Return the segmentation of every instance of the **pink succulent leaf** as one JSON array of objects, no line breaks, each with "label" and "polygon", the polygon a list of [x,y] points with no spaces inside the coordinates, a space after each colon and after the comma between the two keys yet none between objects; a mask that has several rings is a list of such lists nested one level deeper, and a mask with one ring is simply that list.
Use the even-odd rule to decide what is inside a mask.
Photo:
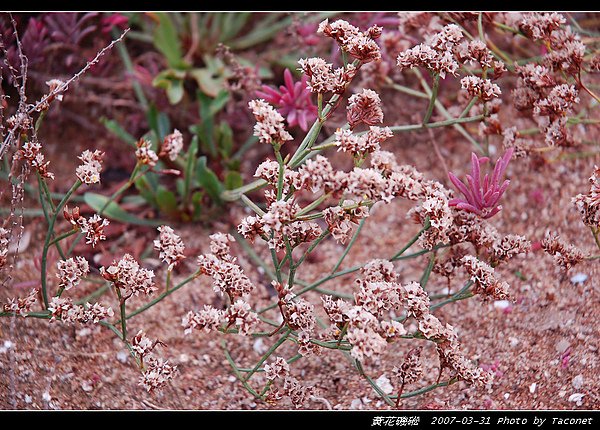
[{"label": "pink succulent leaf", "polygon": [[[468,201],[472,202],[474,201],[469,190],[468,189],[452,172],[449,172],[448,175],[450,180],[459,191],[466,197]],[[453,199],[451,200],[455,200],[457,199]]]},{"label": "pink succulent leaf", "polygon": [[300,81],[294,82],[292,73],[288,68],[284,72],[284,85],[280,85],[278,89],[263,85],[261,90],[256,91],[256,95],[264,99],[269,103],[275,106],[280,114],[285,117],[290,127],[299,126],[302,130],[307,131],[309,121],[316,119],[317,107],[313,104],[310,91],[307,87],[307,77],[304,75]]},{"label": "pink succulent leaf", "polygon": [[500,206],[498,206],[493,209],[485,215],[482,217],[485,219],[489,218],[493,216],[499,212],[502,208],[501,204]]},{"label": "pink succulent leaf", "polygon": [[471,172],[465,176],[467,183],[466,185],[461,181],[450,171],[447,176],[459,192],[463,194],[464,198],[456,198],[450,200],[449,205],[457,208],[457,209],[475,213],[484,218],[488,218],[498,213],[503,208],[497,204],[508,187],[510,181],[506,180],[500,184],[514,150],[511,147],[503,156],[498,159],[494,167],[491,176],[486,174],[481,182],[481,166],[490,159],[486,157],[478,157],[474,152],[471,156]]},{"label": "pink succulent leaf", "polygon": [[474,204],[479,207],[482,207],[483,205],[482,195],[480,187],[475,184],[475,182],[474,178],[470,175],[466,175],[466,178],[471,189],[471,193],[473,196],[473,202],[469,202]]},{"label": "pink succulent leaf", "polygon": [[456,205],[457,209],[466,210],[466,211],[475,213],[479,215],[482,213],[480,209],[468,203],[464,202],[461,202]]},{"label": "pink succulent leaf", "polygon": [[[480,168],[480,161],[476,154],[472,153],[471,159],[472,171],[472,176],[474,184],[473,187],[476,191],[480,189],[480,179],[481,175]],[[469,178],[469,176],[466,177]]]}]

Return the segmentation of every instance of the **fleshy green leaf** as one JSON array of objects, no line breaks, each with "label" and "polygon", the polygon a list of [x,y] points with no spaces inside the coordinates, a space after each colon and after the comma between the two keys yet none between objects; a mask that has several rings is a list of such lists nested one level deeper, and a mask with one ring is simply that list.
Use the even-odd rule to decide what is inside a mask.
[{"label": "fleshy green leaf", "polygon": [[197,170],[197,176],[199,184],[203,187],[206,192],[215,202],[220,203],[220,194],[223,190],[223,184],[219,180],[215,173],[211,169],[207,167],[207,161],[206,156],[203,156],[198,159]]},{"label": "fleshy green leaf", "polygon": [[[143,219],[129,213],[115,202],[110,202],[103,213],[104,217],[124,223],[148,226],[157,226],[165,223],[159,220]],[[109,200],[109,197],[94,193],[88,192],[84,194],[84,201],[97,212],[101,210]]]},{"label": "fleshy green leaf", "polygon": [[100,121],[105,127],[105,128],[118,137],[126,143],[136,148],[136,144],[137,140],[122,127],[117,121],[108,119],[103,117]]},{"label": "fleshy green leaf", "polygon": [[156,27],[154,33],[154,43],[157,49],[165,56],[170,67],[177,68],[185,68],[186,66],[185,62],[183,61],[180,41],[175,27],[170,17],[167,13],[156,13],[156,15],[159,19],[159,23]]}]

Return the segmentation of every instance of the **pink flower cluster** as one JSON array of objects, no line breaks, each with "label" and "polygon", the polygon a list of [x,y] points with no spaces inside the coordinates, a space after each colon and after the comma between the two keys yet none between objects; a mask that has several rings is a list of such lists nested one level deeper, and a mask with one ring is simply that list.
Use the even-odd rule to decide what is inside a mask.
[{"label": "pink flower cluster", "polygon": [[100,173],[102,169],[102,164],[101,164],[104,153],[98,150],[91,151],[86,150],[78,157],[82,162],[82,164],[76,168],[76,175],[80,181],[88,185],[94,184],[100,182]]},{"label": "pink flower cluster", "polygon": [[594,172],[589,179],[590,189],[587,194],[579,194],[572,199],[572,201],[576,206],[580,213],[583,223],[587,226],[597,231],[600,229],[600,168],[595,166]]},{"label": "pink flower cluster", "polygon": [[255,100],[251,100],[248,104],[257,122],[254,127],[254,136],[258,137],[261,143],[276,144],[280,145],[289,140],[293,140],[293,137],[286,131],[283,123],[284,119],[272,106],[262,99]]},{"label": "pink flower cluster", "polygon": [[57,264],[58,273],[56,275],[59,280],[59,286],[65,290],[67,290],[79,284],[81,278],[89,273],[89,265],[87,260],[81,256],[77,256],[66,260],[60,260]]},{"label": "pink flower cluster", "polygon": [[344,51],[363,63],[367,63],[381,60],[381,54],[380,49],[375,40],[381,36],[382,28],[377,26],[372,26],[364,33],[354,26],[343,20],[337,20],[330,23],[327,18],[319,24],[318,33],[322,33],[326,36],[333,38]]},{"label": "pink flower cluster", "polygon": [[114,315],[112,308],[103,306],[98,303],[81,305],[77,305],[73,303],[71,298],[52,297],[47,310],[51,312],[51,320],[54,320],[58,319],[65,323],[73,323],[77,322],[82,324],[91,323],[98,323],[98,322]]},{"label": "pink flower cluster", "polygon": [[230,251],[228,243],[233,241],[234,239],[230,234],[216,233],[210,236],[211,242],[210,246],[212,253],[204,254],[198,256],[198,263],[201,273],[212,277],[213,281],[213,289],[216,293],[228,295],[232,301],[236,298],[249,294],[255,287],[250,280],[244,273],[242,268],[236,264],[236,258],[230,255]]},{"label": "pink flower cluster", "polygon": [[304,131],[308,131],[308,124],[316,119],[317,108],[311,101],[311,94],[307,87],[308,78],[304,74],[300,81],[294,83],[291,71],[287,67],[284,73],[284,83],[286,84],[279,87],[279,91],[264,84],[261,90],[256,92],[257,96],[263,99],[267,102],[277,107],[280,114],[285,117],[289,126],[293,127],[297,125]]},{"label": "pink flower cluster", "polygon": [[426,68],[444,78],[447,73],[455,75],[459,67],[454,55],[453,50],[460,40],[464,37],[461,28],[454,24],[449,24],[443,28],[440,32],[430,37],[428,42],[420,44],[400,53],[397,58],[397,64],[401,70],[421,66]]},{"label": "pink flower cluster", "polygon": [[149,295],[158,289],[154,284],[153,279],[155,275],[153,271],[141,267],[134,257],[129,254],[125,254],[119,261],[114,261],[112,265],[107,268],[101,267],[100,272],[103,278],[113,283],[118,288],[124,291],[124,299],[134,295],[136,296],[140,294]]},{"label": "pink flower cluster", "polygon": [[171,271],[179,262],[185,258],[184,251],[185,247],[181,239],[174,231],[171,227],[164,225],[158,227],[159,235],[158,239],[154,239],[154,249],[159,251],[159,256],[168,266],[168,270]]}]

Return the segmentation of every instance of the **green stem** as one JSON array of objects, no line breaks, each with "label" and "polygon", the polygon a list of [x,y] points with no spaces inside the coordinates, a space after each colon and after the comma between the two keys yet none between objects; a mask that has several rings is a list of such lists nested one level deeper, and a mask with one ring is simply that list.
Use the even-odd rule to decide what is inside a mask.
[{"label": "green stem", "polygon": [[72,194],[82,185],[82,182],[78,179],[66,194],[57,207],[55,212],[50,220],[43,248],[41,264],[41,277],[42,295],[44,303],[44,307],[47,309],[49,305],[47,287],[47,258],[50,247],[50,243],[58,214],[60,213]]},{"label": "green stem", "polygon": [[171,270],[167,270],[166,278],[165,283],[166,287],[165,289],[167,293],[169,290],[171,278],[171,274],[172,272]]},{"label": "green stem", "polygon": [[388,86],[399,92],[400,92],[416,97],[425,99],[429,99],[430,98],[426,93],[404,86],[395,83],[391,78],[387,77],[386,77],[385,81]]},{"label": "green stem", "polygon": [[465,118],[468,113],[474,105],[478,99],[478,97],[473,97],[461,114],[458,118],[459,119]]},{"label": "green stem", "polygon": [[[124,40],[122,43],[117,45],[118,52],[128,73],[132,76],[132,85],[137,98],[141,106],[144,111],[148,111],[149,107],[148,101],[139,82],[135,79],[135,72],[131,58],[127,50],[126,45]],[[118,30],[113,29],[112,33],[113,37],[119,36]]]},{"label": "green stem", "polygon": [[261,395],[256,392],[246,381],[242,375],[240,374],[239,370],[231,356],[226,346],[225,340],[221,338],[221,344],[223,348],[226,359],[233,370],[235,375],[245,388],[249,392],[258,399],[262,399]]},{"label": "green stem", "polygon": [[[483,149],[479,143],[473,139],[473,137],[463,128],[461,124],[456,123],[452,126],[467,139],[474,146],[481,152],[484,153]],[[432,97],[432,90],[427,83],[418,69],[413,69],[414,74],[416,75],[420,82],[425,92]],[[451,114],[447,110],[439,100],[435,100],[435,107],[449,120],[453,119]]]},{"label": "green stem", "polygon": [[429,219],[426,219],[424,226],[417,233],[406,245],[393,256],[389,260],[392,261],[396,260],[417,241],[422,234],[431,227],[431,223],[430,223]]},{"label": "green stem", "polygon": [[425,289],[434,266],[435,262],[436,255],[433,251],[430,257],[428,265],[425,270],[420,280],[420,284],[423,289]]},{"label": "green stem", "polygon": [[364,371],[362,366],[359,360],[355,360],[355,365],[360,375],[367,380],[372,387],[384,400],[389,406],[394,407],[395,403],[391,399],[377,384],[377,383],[370,378]]},{"label": "green stem", "polygon": [[119,287],[115,285],[115,289],[119,302],[120,312],[121,318],[120,320],[122,332],[122,340],[125,341],[127,340],[127,336],[126,323],[127,318],[126,317],[125,300],[123,300],[120,289]]},{"label": "green stem", "polygon": [[139,314],[152,307],[161,301],[165,298],[184,286],[198,276],[200,272],[198,270],[192,274],[185,279],[174,287],[168,291],[166,291],[150,302],[138,308],[126,316],[125,319],[129,319]]},{"label": "green stem", "polygon": [[250,208],[261,217],[265,215],[265,213],[260,207],[244,194],[242,194],[241,197],[242,202]]},{"label": "green stem", "polygon": [[466,291],[473,285],[473,281],[468,281],[462,289],[456,293],[446,300],[443,301],[430,306],[430,311],[434,312],[433,311],[442,307],[450,303],[466,299],[471,297],[475,294]]},{"label": "green stem", "polygon": [[80,231],[78,230],[74,229],[76,230],[71,230],[64,233],[56,237],[52,240],[50,241],[49,246],[51,246],[57,244],[62,240]]},{"label": "green stem", "polygon": [[276,275],[267,264],[255,251],[250,245],[236,230],[232,229],[230,232],[237,242],[254,262],[260,266],[271,279],[275,279]]},{"label": "green stem", "polygon": [[345,258],[348,254],[355,243],[366,221],[366,218],[363,218],[359,224],[356,230],[346,248],[341,256],[331,271],[331,273],[335,273],[341,265]]},{"label": "green stem", "polygon": [[[45,181],[36,170],[36,174],[38,182],[38,188],[40,203],[41,204],[44,217],[49,226],[50,222],[50,218],[43,200],[46,200],[50,206],[52,212],[55,212],[55,207],[53,202],[47,185]],[[59,243],[56,243],[55,247],[63,260],[66,259],[65,255]],[[52,230],[52,238],[56,235]],[[42,190],[43,192],[44,195],[42,195]]]},{"label": "green stem", "polygon": [[[441,387],[448,386],[454,384],[459,380],[456,378],[449,379],[451,380],[430,385],[414,391],[406,393],[401,394],[400,398],[408,398],[420,395]],[[397,395],[388,396],[393,399],[397,399]]]},{"label": "green stem", "polygon": [[320,242],[326,238],[329,234],[330,232],[326,229],[309,247],[306,251],[297,262],[296,261],[295,268],[296,268],[302,264],[306,257],[318,246]]},{"label": "green stem", "polygon": [[279,201],[282,197],[285,166],[284,162],[282,158],[279,146],[274,145],[274,150],[279,167],[277,185],[277,195],[276,199]]},{"label": "green stem", "polygon": [[439,72],[433,75],[433,86],[431,92],[431,96],[428,107],[422,122],[423,125],[427,124],[432,115],[434,106],[436,101],[439,88],[440,78]]},{"label": "green stem", "polygon": [[254,367],[246,376],[243,380],[247,382],[256,372],[265,361],[285,342],[292,331],[291,329],[287,329],[286,331],[275,344],[271,346],[272,347],[265,353]]}]

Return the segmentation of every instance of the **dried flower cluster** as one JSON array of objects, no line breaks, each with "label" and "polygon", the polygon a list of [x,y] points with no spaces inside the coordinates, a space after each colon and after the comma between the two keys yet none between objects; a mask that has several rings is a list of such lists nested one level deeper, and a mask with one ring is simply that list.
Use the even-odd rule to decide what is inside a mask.
[{"label": "dried flower cluster", "polygon": [[82,162],[82,164],[76,168],[76,174],[78,179],[83,183],[88,185],[95,184],[100,182],[100,175],[102,168],[102,159],[104,154],[98,150],[92,151],[86,150],[78,157]]},{"label": "dried flower cluster", "polygon": [[600,168],[596,165],[594,168],[594,172],[589,179],[590,189],[587,194],[579,194],[572,199],[572,201],[576,206],[580,213],[583,223],[587,226],[597,231],[600,229]]},{"label": "dried flower cluster", "polygon": [[280,145],[289,140],[293,140],[293,137],[286,131],[283,123],[284,119],[281,114],[263,99],[249,101],[249,106],[257,122],[254,127],[254,136],[258,137],[260,142],[271,144],[278,144]]},{"label": "dried flower cluster", "polygon": [[7,260],[9,244],[10,235],[10,231],[0,226],[0,270],[6,264]]},{"label": "dried flower cluster", "polygon": [[507,282],[499,280],[495,275],[494,269],[488,264],[471,255],[467,255],[461,259],[467,272],[470,276],[475,286],[474,292],[481,295],[484,299],[490,297],[496,300],[506,300],[510,298],[509,287]]},{"label": "dried flower cluster", "polygon": [[501,96],[501,91],[499,86],[488,79],[482,79],[476,76],[468,76],[461,79],[461,87],[466,90],[471,97],[477,97],[484,101],[488,101]]},{"label": "dried flower cluster", "polygon": [[103,229],[110,224],[109,220],[101,218],[97,213],[87,219],[80,215],[79,207],[75,207],[72,211],[69,211],[68,206],[65,206],[63,210],[63,215],[68,222],[75,228],[80,229],[83,234],[85,234],[87,244],[91,244],[93,248],[102,240],[106,240],[106,236]]},{"label": "dried flower cluster", "polygon": [[140,385],[150,392],[163,386],[170,380],[172,379],[177,368],[177,366],[173,366],[163,359],[150,356],[147,360],[140,381]]},{"label": "dried flower cluster", "polygon": [[168,266],[168,270],[171,271],[179,262],[185,258],[184,251],[185,247],[181,239],[174,231],[171,227],[164,225],[157,228],[159,235],[158,239],[154,239],[154,249],[159,251],[159,256]]},{"label": "dried flower cluster", "polygon": [[160,152],[159,156],[166,156],[170,161],[175,161],[183,148],[183,137],[182,133],[178,129],[174,129],[173,133],[166,136],[163,141]]},{"label": "dried flower cluster", "polygon": [[56,275],[59,280],[59,286],[65,290],[68,290],[77,285],[78,285],[82,277],[86,276],[89,272],[89,264],[87,260],[81,256],[77,256],[66,260],[60,260],[57,264],[58,273]]},{"label": "dried flower cluster", "polygon": [[439,32],[430,37],[428,42],[420,44],[400,53],[397,58],[397,64],[401,70],[420,66],[428,69],[433,72],[438,74],[443,78],[448,74],[456,75],[459,65],[455,58],[453,51],[456,45],[462,40],[464,36],[460,27],[454,24],[449,24]]},{"label": "dried flower cluster", "polygon": [[151,143],[147,140],[141,137],[136,144],[137,148],[135,154],[139,164],[146,165],[153,167],[155,166],[158,160],[158,157],[154,150],[151,149]]},{"label": "dried flower cluster", "polygon": [[107,268],[101,267],[100,272],[103,278],[113,283],[118,288],[124,292],[124,299],[133,295],[137,296],[140,294],[149,295],[158,289],[154,284],[153,278],[155,276],[153,271],[141,267],[134,257],[129,254],[125,254],[119,261],[114,261],[112,265]]},{"label": "dried flower cluster", "polygon": [[327,19],[319,23],[318,32],[334,39],[340,47],[344,51],[363,63],[367,63],[380,60],[381,56],[380,49],[375,40],[379,38],[382,32],[382,28],[377,26],[372,26],[364,33],[354,26],[344,20],[337,20],[330,23]]},{"label": "dried flower cluster", "polygon": [[363,89],[362,92],[354,94],[348,99],[347,116],[347,120],[351,129],[354,129],[358,124],[363,123],[368,126],[372,126],[383,122],[383,112],[381,106],[381,100],[379,96],[375,91],[368,89]]},{"label": "dried flower cluster", "polygon": [[83,305],[78,305],[74,304],[71,298],[64,298],[55,296],[51,300],[48,307],[48,310],[51,314],[51,320],[60,320],[65,323],[73,323],[77,322],[83,324],[92,323],[97,324],[98,322],[114,315],[112,308],[103,306],[98,303],[91,305],[87,303]]},{"label": "dried flower cluster", "polygon": [[545,237],[541,243],[542,247],[548,254],[553,255],[557,264],[561,266],[564,270],[568,270],[583,260],[585,256],[580,250],[571,244],[564,242],[557,233],[547,232]]},{"label": "dried flower cluster", "polygon": [[23,298],[13,298],[9,299],[8,303],[3,305],[3,311],[6,312],[16,314],[14,315],[25,317],[29,311],[30,312],[32,307],[36,303],[39,290],[33,288],[28,295]]},{"label": "dried flower cluster", "polygon": [[20,150],[15,153],[14,157],[16,160],[21,159],[25,160],[31,168],[38,172],[41,177],[49,179],[54,179],[55,177],[53,173],[48,171],[49,161],[45,161],[45,158],[41,151],[42,146],[40,142],[36,140],[27,140],[22,146]]},{"label": "dried flower cluster", "polygon": [[232,301],[245,295],[250,293],[255,287],[250,280],[244,273],[242,268],[236,264],[236,258],[230,255],[230,251],[228,243],[234,240],[230,234],[216,233],[210,236],[211,242],[210,247],[212,253],[203,254],[198,257],[198,263],[201,273],[213,277],[213,289],[216,293],[225,294],[230,297]]},{"label": "dried flower cluster", "polygon": [[323,94],[327,93],[340,94],[344,92],[347,86],[356,74],[356,67],[351,64],[345,67],[334,69],[332,63],[327,63],[324,59],[317,57],[301,59],[298,62],[300,69],[307,78],[307,88],[313,93]]}]

